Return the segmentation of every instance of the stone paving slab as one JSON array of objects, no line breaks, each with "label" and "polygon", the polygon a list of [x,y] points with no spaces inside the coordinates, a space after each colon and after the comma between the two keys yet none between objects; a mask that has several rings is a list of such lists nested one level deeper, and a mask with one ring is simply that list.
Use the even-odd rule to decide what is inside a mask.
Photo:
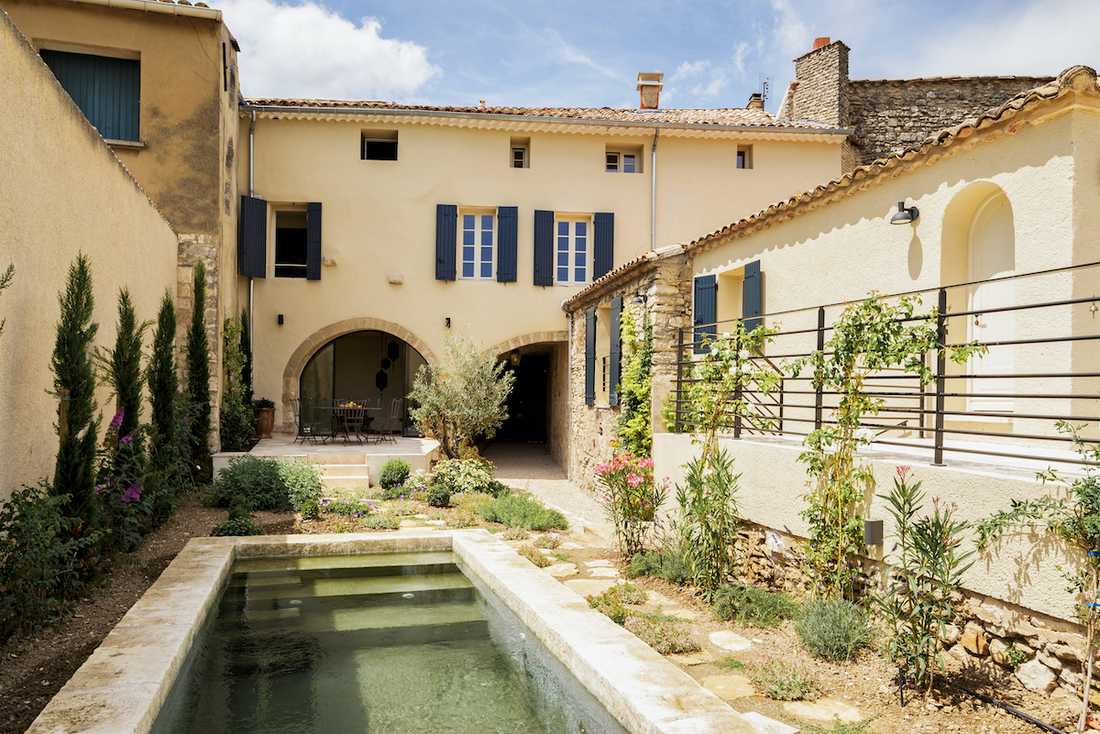
[{"label": "stone paving slab", "polygon": [[750,679],[745,675],[733,673],[708,676],[702,680],[702,685],[723,699],[728,701],[755,696],[757,693]]},{"label": "stone paving slab", "polygon": [[746,651],[752,648],[752,642],[734,632],[726,630],[713,632],[707,637],[711,644],[727,652],[741,652]]},{"label": "stone paving slab", "polygon": [[827,722],[838,720],[844,723],[855,723],[861,720],[862,716],[857,708],[845,702],[838,699],[823,698],[813,702],[802,701],[785,703],[783,707],[785,711],[796,717],[810,720]]}]

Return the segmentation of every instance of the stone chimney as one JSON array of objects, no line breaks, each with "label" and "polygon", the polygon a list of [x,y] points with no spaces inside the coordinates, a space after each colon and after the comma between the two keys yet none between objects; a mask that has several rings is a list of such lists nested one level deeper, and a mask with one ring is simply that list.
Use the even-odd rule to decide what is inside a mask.
[{"label": "stone chimney", "polygon": [[660,93],[663,86],[663,73],[657,72],[639,72],[637,76],[637,89],[640,95],[640,100],[639,105],[640,109],[659,109],[659,103]]},{"label": "stone chimney", "polygon": [[762,93],[754,92],[750,96],[746,104],[746,108],[749,109],[764,110],[764,102]]},{"label": "stone chimney", "polygon": [[841,41],[832,41],[829,37],[823,36],[815,39],[811,50],[794,60],[795,76],[788,91],[783,110],[791,118],[817,121],[839,127],[845,127],[849,124],[848,101],[848,72],[849,48]]}]

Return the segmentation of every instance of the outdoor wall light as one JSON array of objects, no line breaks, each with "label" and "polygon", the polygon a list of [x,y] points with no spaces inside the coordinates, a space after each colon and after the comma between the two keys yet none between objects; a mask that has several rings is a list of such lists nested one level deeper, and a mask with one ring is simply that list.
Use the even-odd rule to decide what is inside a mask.
[{"label": "outdoor wall light", "polygon": [[277,323],[280,327],[281,326],[283,325],[285,320],[284,318],[284,314],[280,313],[278,314],[277,315]]},{"label": "outdoor wall light", "polygon": [[895,225],[902,225],[909,224],[917,220],[919,216],[919,211],[916,206],[906,207],[904,201],[899,201],[897,204],[898,211],[891,216],[890,220],[890,224]]},{"label": "outdoor wall light", "polygon": [[445,317],[444,321],[445,327],[445,328],[450,329],[451,327],[451,317]]}]

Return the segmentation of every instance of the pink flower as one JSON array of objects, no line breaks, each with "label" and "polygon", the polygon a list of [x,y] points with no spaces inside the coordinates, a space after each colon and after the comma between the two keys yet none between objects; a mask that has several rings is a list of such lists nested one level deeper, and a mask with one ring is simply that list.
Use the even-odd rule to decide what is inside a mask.
[{"label": "pink flower", "polygon": [[107,488],[107,486],[104,482],[99,484],[95,485],[95,490],[96,494],[102,494]]},{"label": "pink flower", "polygon": [[121,425],[123,421],[125,413],[123,409],[120,408],[116,413],[112,419],[110,423],[110,427],[114,429],[118,429]]},{"label": "pink flower", "polygon": [[127,434],[119,439],[119,443],[124,445],[128,445],[132,443],[133,439],[132,434]]},{"label": "pink flower", "polygon": [[639,466],[645,469],[649,469],[653,468],[654,464],[653,460],[650,458],[644,458],[639,461]]},{"label": "pink flower", "polygon": [[905,465],[900,465],[896,467],[896,475],[899,480],[903,482],[908,478],[908,476],[911,471],[911,466]]},{"label": "pink flower", "polygon": [[610,465],[607,463],[599,463],[595,468],[596,474],[602,475],[606,474],[610,469]]},{"label": "pink flower", "polygon": [[643,483],[643,477],[635,473],[632,473],[627,476],[627,481],[628,485],[632,487],[636,487]]},{"label": "pink flower", "polygon": [[121,498],[122,503],[130,503],[139,501],[141,497],[142,488],[139,482],[134,482],[127,487]]}]

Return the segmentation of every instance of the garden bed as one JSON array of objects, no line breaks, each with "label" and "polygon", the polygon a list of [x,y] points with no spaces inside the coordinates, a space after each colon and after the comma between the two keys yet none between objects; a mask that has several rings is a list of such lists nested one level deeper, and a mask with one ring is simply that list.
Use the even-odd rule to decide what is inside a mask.
[{"label": "garden bed", "polygon": [[[187,498],[164,525],[150,534],[138,550],[117,557],[110,573],[101,583],[90,589],[74,610],[61,622],[36,634],[15,636],[0,646],[0,734],[22,734],[50,700],[192,537],[208,535],[212,527],[224,518],[224,510],[203,507],[194,496]],[[293,532],[293,516],[288,513],[257,513],[257,520],[268,533]]]}]

